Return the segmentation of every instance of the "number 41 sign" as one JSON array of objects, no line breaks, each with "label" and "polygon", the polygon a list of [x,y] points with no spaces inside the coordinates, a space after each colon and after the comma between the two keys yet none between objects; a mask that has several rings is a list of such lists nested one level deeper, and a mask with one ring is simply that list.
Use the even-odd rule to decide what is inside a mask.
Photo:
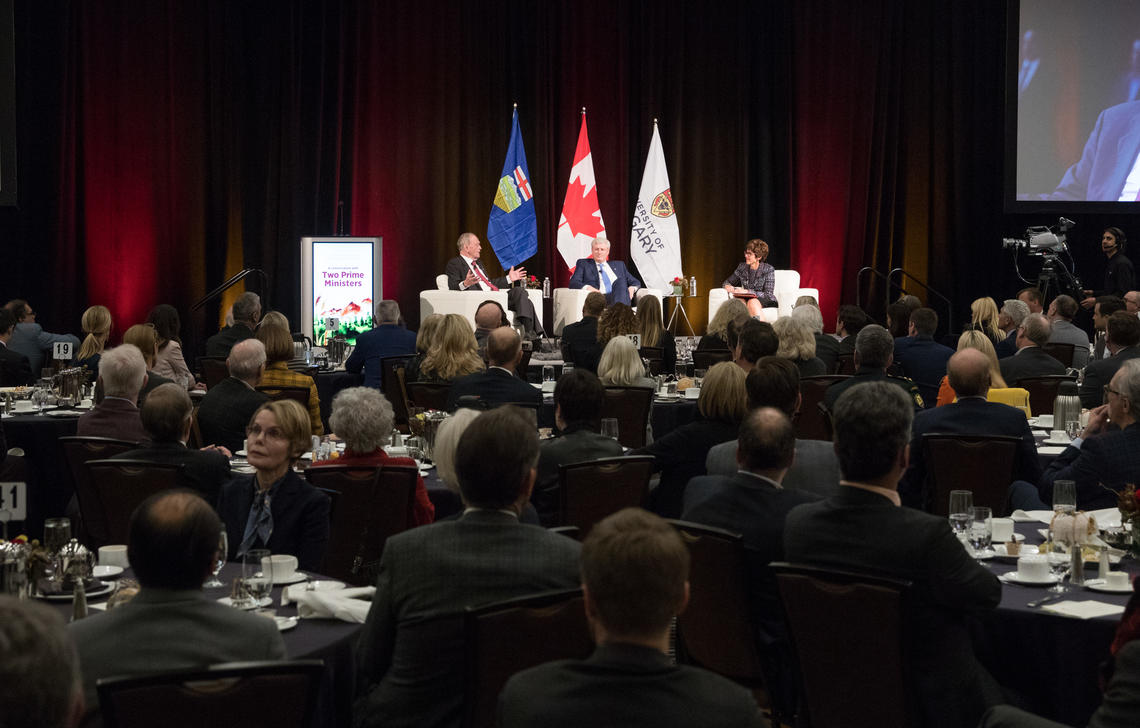
[{"label": "number 41 sign", "polygon": [[26,482],[1,482],[0,487],[0,522],[21,521],[26,520]]}]

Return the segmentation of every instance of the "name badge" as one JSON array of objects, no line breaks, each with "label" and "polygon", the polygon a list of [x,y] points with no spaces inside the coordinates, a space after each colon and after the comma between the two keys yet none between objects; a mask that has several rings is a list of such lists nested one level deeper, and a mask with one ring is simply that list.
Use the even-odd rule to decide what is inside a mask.
[{"label": "name badge", "polygon": [[26,519],[26,482],[2,482],[0,486],[0,522],[17,521],[22,521]]}]

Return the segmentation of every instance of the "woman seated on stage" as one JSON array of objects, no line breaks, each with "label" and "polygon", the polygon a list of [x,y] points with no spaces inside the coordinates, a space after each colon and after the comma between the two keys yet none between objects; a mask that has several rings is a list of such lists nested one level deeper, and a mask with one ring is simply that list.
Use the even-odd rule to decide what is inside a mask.
[{"label": "woman seated on stage", "polygon": [[677,356],[674,335],[663,327],[662,320],[662,312],[660,300],[655,296],[646,296],[642,298],[638,305],[636,317],[640,325],[641,347],[656,347],[662,349],[662,371],[666,373],[673,373],[675,369]]},{"label": "woman seated on stage", "polygon": [[254,414],[247,429],[247,461],[256,471],[251,475],[239,475],[223,485],[217,508],[218,513],[226,527],[230,560],[238,559],[252,548],[267,548],[274,554],[287,554],[297,557],[301,570],[316,571],[320,568],[329,537],[330,500],[326,494],[315,488],[292,469],[293,463],[311,447],[308,415],[300,404],[291,399],[266,402]]},{"label": "woman seated on stage", "polygon": [[598,377],[605,386],[631,386],[656,388],[656,381],[646,376],[646,371],[638,351],[628,337],[619,335],[610,339],[601,356],[598,367]]},{"label": "woman seated on stage", "polygon": [[311,435],[323,435],[324,431],[320,413],[319,396],[315,380],[309,375],[289,369],[288,363],[293,359],[294,347],[287,320],[283,326],[278,318],[263,319],[258,328],[256,336],[265,346],[267,363],[259,387],[268,388],[303,387],[308,389],[307,409],[309,414]]},{"label": "woman seated on stage", "polygon": [[[318,461],[314,465],[374,466],[397,465],[416,466],[415,460],[408,457],[390,457],[383,448],[390,440],[394,422],[393,407],[385,396],[373,388],[360,386],[344,389],[333,398],[330,419],[331,430],[347,445],[344,453],[337,459]],[[413,507],[413,525],[422,525],[432,523],[434,519],[434,507],[428,496],[422,476],[418,476]]]},{"label": "woman seated on stage", "polygon": [[777,302],[774,296],[774,267],[764,262],[769,254],[769,246],[762,239],[752,239],[745,245],[744,260],[724,282],[724,288],[732,294],[746,298],[748,312],[753,316],[761,316],[763,307],[777,307]]},{"label": "woman seated on stage", "polygon": [[470,322],[461,315],[452,313],[444,316],[433,337],[431,345],[419,369],[416,381],[447,383],[466,375],[481,371],[485,368],[484,363],[478,352],[478,345]]},{"label": "woman seated on stage", "polygon": [[812,331],[805,322],[796,318],[785,316],[776,320],[772,325],[779,341],[777,356],[788,359],[794,363],[799,371],[800,377],[819,376],[827,373],[827,368],[823,361],[816,356],[816,341]]},{"label": "woman seated on stage", "polygon": [[112,317],[109,309],[99,304],[88,308],[84,313],[81,319],[81,325],[86,336],[81,345],[76,356],[76,365],[86,367],[93,378],[98,376],[98,364],[112,328]]},{"label": "woman seated on stage", "polygon": [[698,342],[697,351],[721,350],[728,350],[727,337],[727,330],[730,322],[737,321],[741,323],[749,317],[748,309],[741,299],[732,298],[720,306],[708,327],[706,333]]},{"label": "woman seated on stage", "polygon": [[193,375],[188,368],[183,355],[180,337],[180,318],[176,308],[167,304],[160,304],[151,310],[147,320],[156,330],[158,337],[158,352],[154,369],[157,373],[170,379],[188,389],[194,388],[196,383]]}]

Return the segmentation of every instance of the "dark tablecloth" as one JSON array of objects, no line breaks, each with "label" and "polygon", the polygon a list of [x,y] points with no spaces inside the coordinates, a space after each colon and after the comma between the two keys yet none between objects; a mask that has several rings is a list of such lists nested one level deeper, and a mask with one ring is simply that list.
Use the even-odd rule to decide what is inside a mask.
[{"label": "dark tablecloth", "polygon": [[42,538],[43,523],[46,518],[62,516],[75,490],[59,437],[76,435],[77,417],[56,418],[45,415],[18,415],[3,418],[2,424],[9,448],[17,447],[24,449],[28,488],[27,519],[23,524],[10,524],[10,534],[26,533],[32,538]]}]

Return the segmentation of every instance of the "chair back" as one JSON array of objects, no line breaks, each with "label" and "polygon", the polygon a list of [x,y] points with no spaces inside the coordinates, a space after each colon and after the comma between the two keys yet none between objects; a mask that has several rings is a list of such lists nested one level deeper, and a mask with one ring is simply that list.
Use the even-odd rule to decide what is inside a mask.
[{"label": "chair back", "polygon": [[[864,728],[911,725],[915,711],[908,703],[904,666],[904,596],[911,582],[868,575],[779,562],[772,562],[802,678],[804,700],[812,728]],[[833,624],[837,615],[842,615],[843,627],[841,638],[825,626]]]},{"label": "chair back", "polygon": [[442,411],[446,410],[451,384],[447,383],[425,382],[407,382],[405,386],[409,409],[414,408],[428,409]]},{"label": "chair back", "polygon": [[853,375],[856,370],[853,353],[844,353],[838,355],[836,365],[835,374],[846,375]]},{"label": "chair back", "polygon": [[1067,381],[1075,381],[1077,376],[1066,374],[1064,375],[1050,375],[1021,378],[1016,381],[1016,387],[1023,388],[1029,391],[1029,403],[1031,411],[1034,415],[1047,414],[1053,413],[1054,404],[1061,383]]},{"label": "chair back", "polygon": [[1014,469],[1017,451],[1022,439],[1012,436],[965,435],[942,433],[929,433],[922,436],[922,444],[927,480],[927,491],[930,501],[926,505],[927,511],[942,516],[948,516],[950,490],[967,489],[973,491],[973,505],[990,507],[995,518],[1009,515],[1008,488],[1014,477]]},{"label": "chair back", "polygon": [[187,446],[193,449],[200,449],[208,443],[203,443],[198,416],[198,407],[196,403],[192,410],[191,417],[191,425]]},{"label": "chair back", "polygon": [[225,358],[219,357],[199,357],[197,361],[200,374],[208,390],[225,379],[229,376],[227,363]]},{"label": "chair back", "polygon": [[732,353],[726,349],[722,350],[714,349],[713,350],[697,351],[692,352],[693,363],[694,369],[709,369],[718,363],[732,360]]},{"label": "chair back", "polygon": [[624,446],[630,448],[640,448],[646,445],[646,435],[654,393],[652,389],[640,387],[606,386],[605,397],[600,418],[617,418],[619,427],[619,442]]},{"label": "chair back", "polygon": [[533,352],[533,348],[524,347],[522,351],[522,356],[515,370],[516,375],[523,381],[525,382],[529,381],[528,376],[530,363]]},{"label": "chair back", "polygon": [[1075,348],[1074,344],[1058,342],[1049,342],[1041,346],[1042,351],[1056,359],[1068,369],[1073,366],[1073,360]]},{"label": "chair back", "polygon": [[310,391],[310,387],[294,386],[274,386],[266,385],[260,386],[256,389],[269,395],[271,399],[276,401],[281,400],[290,399],[299,403],[307,410],[309,401]]},{"label": "chair back", "polygon": [[[648,376],[656,376],[663,373],[663,347],[656,347],[642,346],[639,351],[641,357],[649,363],[648,372]],[[667,372],[669,375],[673,372]]]},{"label": "chair back", "polygon": [[691,597],[687,608],[677,617],[678,657],[685,660],[752,688],[758,687],[764,682],[753,624],[750,617],[749,568],[747,557],[740,535],[723,529],[672,519],[671,524],[681,533],[688,545],[691,559],[690,576]]},{"label": "chair back", "polygon": [[495,724],[495,713],[498,696],[510,676],[522,670],[556,659],[583,659],[591,654],[594,646],[587,623],[580,588],[541,593],[467,609],[465,615],[466,681],[463,725],[467,728],[492,728]]},{"label": "chair back", "polygon": [[415,356],[383,357],[380,361],[381,375],[381,390],[393,406],[396,426],[406,426],[408,421],[408,404],[403,382],[397,375],[397,370],[403,372]]},{"label": "chair back", "polygon": [[90,474],[86,466],[89,461],[110,458],[136,448],[138,444],[123,440],[102,437],[64,436],[59,438],[72,477],[81,519],[81,527],[76,530],[81,541],[90,549],[96,549],[100,546],[112,543],[125,543],[108,540],[107,526],[103,513],[103,506],[91,483]]},{"label": "chair back", "polygon": [[102,508],[102,515],[106,525],[107,543],[128,543],[129,518],[137,506],[154,493],[179,487],[183,466],[179,464],[156,463],[143,460],[105,459],[87,461],[86,466],[89,473],[91,486]]},{"label": "chair back", "polygon": [[579,463],[559,465],[559,483],[560,525],[577,526],[582,537],[586,536],[594,524],[609,515],[627,507],[641,507],[646,497],[655,459],[651,456],[603,458]]},{"label": "chair back", "polygon": [[334,464],[312,466],[305,471],[305,476],[314,486],[327,491],[336,491],[338,495],[330,512],[330,537],[322,564],[321,573],[359,585],[374,584],[381,553],[388,537],[413,527],[413,507],[418,476],[418,468],[406,465],[388,465],[381,467],[366,467]]},{"label": "chair back", "polygon": [[847,375],[834,374],[804,377],[800,379],[801,406],[795,420],[796,437],[799,439],[832,440],[830,420],[825,410],[818,407],[823,403],[826,390],[834,383],[847,379]]},{"label": "chair back", "polygon": [[197,728],[201,726],[273,726],[277,728],[304,728],[313,724],[324,665],[322,660],[296,660],[219,664],[206,669],[172,671],[146,675],[99,679],[96,685],[105,728],[149,728],[160,725],[166,728]]}]

